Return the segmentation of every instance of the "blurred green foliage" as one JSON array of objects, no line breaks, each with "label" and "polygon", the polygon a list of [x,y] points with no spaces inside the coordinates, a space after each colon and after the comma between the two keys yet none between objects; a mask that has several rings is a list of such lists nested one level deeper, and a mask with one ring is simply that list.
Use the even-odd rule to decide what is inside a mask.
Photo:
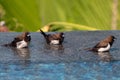
[{"label": "blurred green foliage", "polygon": [[[49,27],[51,27],[50,31],[61,31],[80,30],[111,30],[112,12],[112,6],[113,0],[0,0],[0,14],[2,14],[2,17],[0,17],[0,20],[4,20],[6,21],[9,28],[13,31],[36,31],[40,28],[43,27],[48,24],[53,23],[54,25]],[[120,26],[120,17],[118,13],[118,15],[117,26]],[[120,1],[118,4],[118,12],[119,14],[120,12]],[[116,29],[120,29],[120,27],[116,27],[118,28]]]}]

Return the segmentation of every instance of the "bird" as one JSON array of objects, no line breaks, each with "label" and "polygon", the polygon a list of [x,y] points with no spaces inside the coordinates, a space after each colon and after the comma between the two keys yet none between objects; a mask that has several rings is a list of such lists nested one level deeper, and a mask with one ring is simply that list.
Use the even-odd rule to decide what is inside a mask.
[{"label": "bird", "polygon": [[0,32],[9,32],[9,29],[7,27],[5,23],[5,21],[1,21],[0,24]]},{"label": "bird", "polygon": [[5,44],[2,46],[7,46],[14,47],[18,49],[29,47],[28,46],[31,40],[31,37],[29,32],[24,32],[20,35],[19,35],[12,40],[14,41],[9,42],[11,43]]},{"label": "bird", "polygon": [[110,50],[111,46],[112,46],[114,41],[115,41],[116,38],[112,35],[111,35],[107,37],[96,44],[93,48],[89,48],[88,50],[96,52],[105,52]]},{"label": "bird", "polygon": [[62,43],[64,40],[64,33],[62,32],[54,34],[47,34],[40,29],[40,32],[44,37],[47,43],[47,44],[54,45],[62,45]]}]

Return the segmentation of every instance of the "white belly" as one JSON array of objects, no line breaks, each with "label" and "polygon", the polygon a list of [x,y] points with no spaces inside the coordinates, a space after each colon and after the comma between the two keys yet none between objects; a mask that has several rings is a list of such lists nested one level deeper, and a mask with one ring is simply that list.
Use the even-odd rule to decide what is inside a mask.
[{"label": "white belly", "polygon": [[28,46],[27,42],[26,42],[23,40],[19,42],[17,42],[17,48],[23,48]]},{"label": "white belly", "polygon": [[110,49],[110,45],[109,43],[107,47],[98,49],[99,53],[100,52],[108,51]]},{"label": "white belly", "polygon": [[59,40],[53,40],[49,43],[52,44],[56,45],[59,44]]}]

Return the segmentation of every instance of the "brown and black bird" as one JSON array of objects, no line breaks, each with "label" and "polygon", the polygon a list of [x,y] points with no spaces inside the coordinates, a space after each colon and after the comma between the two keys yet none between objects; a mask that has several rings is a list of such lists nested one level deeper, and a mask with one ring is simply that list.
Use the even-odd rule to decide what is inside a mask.
[{"label": "brown and black bird", "polygon": [[28,47],[30,40],[31,42],[31,37],[29,33],[30,32],[24,32],[20,35],[19,35],[16,37],[14,39],[11,43],[3,45],[5,46],[9,46],[19,48],[19,49],[22,48]]},{"label": "brown and black bird", "polygon": [[106,38],[102,40],[93,47],[94,48],[88,49],[91,51],[100,52],[104,52],[109,51],[109,50],[111,47],[116,38],[113,36],[111,35]]},{"label": "brown and black bird", "polygon": [[62,32],[54,34],[48,34],[44,33],[40,28],[41,33],[44,37],[47,43],[48,44],[57,45],[61,45],[64,39],[64,33]]}]

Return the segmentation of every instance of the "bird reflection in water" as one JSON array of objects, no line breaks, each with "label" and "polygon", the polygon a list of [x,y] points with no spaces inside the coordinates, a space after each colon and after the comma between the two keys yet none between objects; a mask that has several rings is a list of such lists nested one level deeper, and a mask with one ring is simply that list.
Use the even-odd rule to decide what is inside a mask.
[{"label": "bird reflection in water", "polygon": [[63,45],[51,45],[45,44],[46,49],[51,50],[64,50],[64,49]]},{"label": "bird reflection in water", "polygon": [[98,52],[98,55],[102,61],[109,62],[113,60],[113,58],[109,51],[105,52]]},{"label": "bird reflection in water", "polygon": [[46,55],[53,56],[54,58],[58,58],[64,55],[64,49],[63,45],[51,45],[45,44],[44,55],[46,52]]},{"label": "bird reflection in water", "polygon": [[20,49],[14,48],[11,49],[14,51],[14,55],[19,57],[20,63],[26,65],[28,65],[30,62],[30,58],[29,60],[30,56],[30,53],[29,48],[22,48]]}]

